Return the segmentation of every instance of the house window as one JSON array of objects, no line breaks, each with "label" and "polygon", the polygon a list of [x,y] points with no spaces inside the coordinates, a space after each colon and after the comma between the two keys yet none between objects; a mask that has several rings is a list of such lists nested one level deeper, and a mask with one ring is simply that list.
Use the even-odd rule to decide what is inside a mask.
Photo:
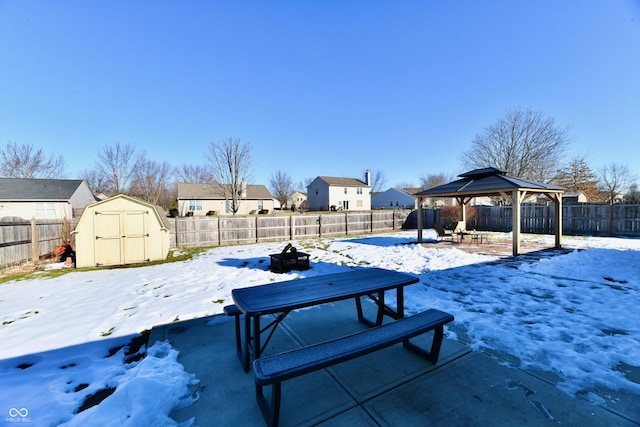
[{"label": "house window", "polygon": [[393,201],[390,201],[390,207],[393,207]]},{"label": "house window", "polygon": [[344,187],[344,194],[347,194],[347,187]]},{"label": "house window", "polygon": [[357,190],[357,194],[363,194],[363,189],[360,187],[358,187]]},{"label": "house window", "polygon": [[262,200],[258,200],[258,208],[259,210],[263,210],[263,205],[264,201]]},{"label": "house window", "polygon": [[189,203],[189,211],[193,212],[198,211],[202,211],[202,200],[190,200]]},{"label": "house window", "polygon": [[35,203],[35,214],[36,218],[55,218],[56,216],[54,203],[48,202],[44,202],[40,203]]},{"label": "house window", "polygon": [[362,208],[363,206],[363,201],[361,200],[357,200],[356,205],[358,208]]},{"label": "house window", "polygon": [[232,214],[233,212],[233,201],[231,200],[226,200],[225,206],[225,210],[227,214]]},{"label": "house window", "polygon": [[318,195],[319,193],[317,186],[315,190],[315,195]]}]

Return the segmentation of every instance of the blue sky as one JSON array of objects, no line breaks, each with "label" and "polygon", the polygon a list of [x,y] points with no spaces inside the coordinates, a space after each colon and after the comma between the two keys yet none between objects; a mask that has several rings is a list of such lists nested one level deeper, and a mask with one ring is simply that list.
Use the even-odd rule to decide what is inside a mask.
[{"label": "blue sky", "polygon": [[64,155],[67,164],[66,177],[75,179],[80,170],[94,166],[100,148],[117,143],[132,143],[150,159],[175,165],[202,164],[209,142],[230,136],[252,144],[253,182],[265,184],[276,170],[286,171],[296,182],[319,175],[357,177],[366,169],[383,171],[390,187],[399,183],[419,184],[420,176],[442,173],[454,176],[462,172],[461,156],[476,135],[513,107],[532,108],[554,118],[560,127],[569,127],[572,140],[570,156],[584,156],[594,170],[613,162],[623,163],[640,176],[640,2],[631,0],[531,1],[173,1],[0,1],[0,143],[15,141]]}]

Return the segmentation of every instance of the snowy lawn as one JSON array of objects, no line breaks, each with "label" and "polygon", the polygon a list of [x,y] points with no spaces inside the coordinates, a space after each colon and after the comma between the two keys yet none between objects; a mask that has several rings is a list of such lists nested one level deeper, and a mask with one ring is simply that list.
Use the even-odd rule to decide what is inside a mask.
[{"label": "snowy lawn", "polygon": [[[305,240],[292,242],[298,249],[311,254],[312,269],[280,275],[268,271],[268,254],[280,252],[284,243],[278,242],[210,249],[191,260],[145,267],[73,272],[53,278],[37,278],[0,284],[0,379],[0,412],[7,423],[30,421],[35,425],[136,425],[143,421],[155,425],[176,425],[168,415],[174,407],[189,405],[196,397],[188,390],[198,380],[177,362],[177,351],[164,342],[147,349],[128,346],[132,338],[156,325],[221,313],[224,305],[231,303],[231,289],[370,266],[401,271],[418,276],[423,286],[408,287],[405,296],[407,314],[434,307],[453,313],[456,319],[447,336],[451,339],[464,339],[473,349],[488,349],[509,355],[524,368],[551,372],[560,379],[559,387],[569,394],[587,393],[596,397],[598,389],[612,389],[640,397],[640,386],[626,375],[631,367],[640,367],[640,239],[564,238],[563,247],[576,249],[570,253],[531,263],[492,263],[497,257],[469,254],[452,247],[434,249],[415,245],[416,231],[350,238]],[[526,236],[552,245],[552,236]]]}]

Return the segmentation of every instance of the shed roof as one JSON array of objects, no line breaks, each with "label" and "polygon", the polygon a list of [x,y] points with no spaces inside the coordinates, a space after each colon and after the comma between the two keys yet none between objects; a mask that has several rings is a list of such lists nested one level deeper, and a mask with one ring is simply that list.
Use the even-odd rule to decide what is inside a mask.
[{"label": "shed roof", "polygon": [[0,201],[69,201],[83,181],[74,179],[42,179],[20,178],[0,178]]},{"label": "shed roof", "polygon": [[436,196],[445,197],[468,196],[487,196],[499,194],[503,192],[509,192],[515,189],[544,193],[559,193],[565,191],[562,187],[511,177],[507,173],[496,168],[491,167],[489,168],[477,169],[459,175],[460,179],[429,189],[416,193],[417,196]]},{"label": "shed roof", "polygon": [[[120,199],[127,200],[135,204],[143,205],[152,211],[165,229],[169,230],[171,227],[171,223],[167,217],[163,208],[161,207],[135,197],[123,194],[118,194],[106,199],[100,200],[87,206],[84,210],[88,212],[92,209],[110,205]],[[86,217],[83,213],[79,223]]]}]

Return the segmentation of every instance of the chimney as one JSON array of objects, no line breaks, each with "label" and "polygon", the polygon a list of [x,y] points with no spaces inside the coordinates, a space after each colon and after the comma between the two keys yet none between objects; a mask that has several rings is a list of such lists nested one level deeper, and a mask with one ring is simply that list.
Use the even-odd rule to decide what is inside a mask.
[{"label": "chimney", "polygon": [[244,178],[241,182],[241,196],[242,198],[246,198],[247,196],[247,186],[245,181]]},{"label": "chimney", "polygon": [[371,174],[369,170],[366,170],[365,175],[365,182],[367,186],[371,186]]}]

